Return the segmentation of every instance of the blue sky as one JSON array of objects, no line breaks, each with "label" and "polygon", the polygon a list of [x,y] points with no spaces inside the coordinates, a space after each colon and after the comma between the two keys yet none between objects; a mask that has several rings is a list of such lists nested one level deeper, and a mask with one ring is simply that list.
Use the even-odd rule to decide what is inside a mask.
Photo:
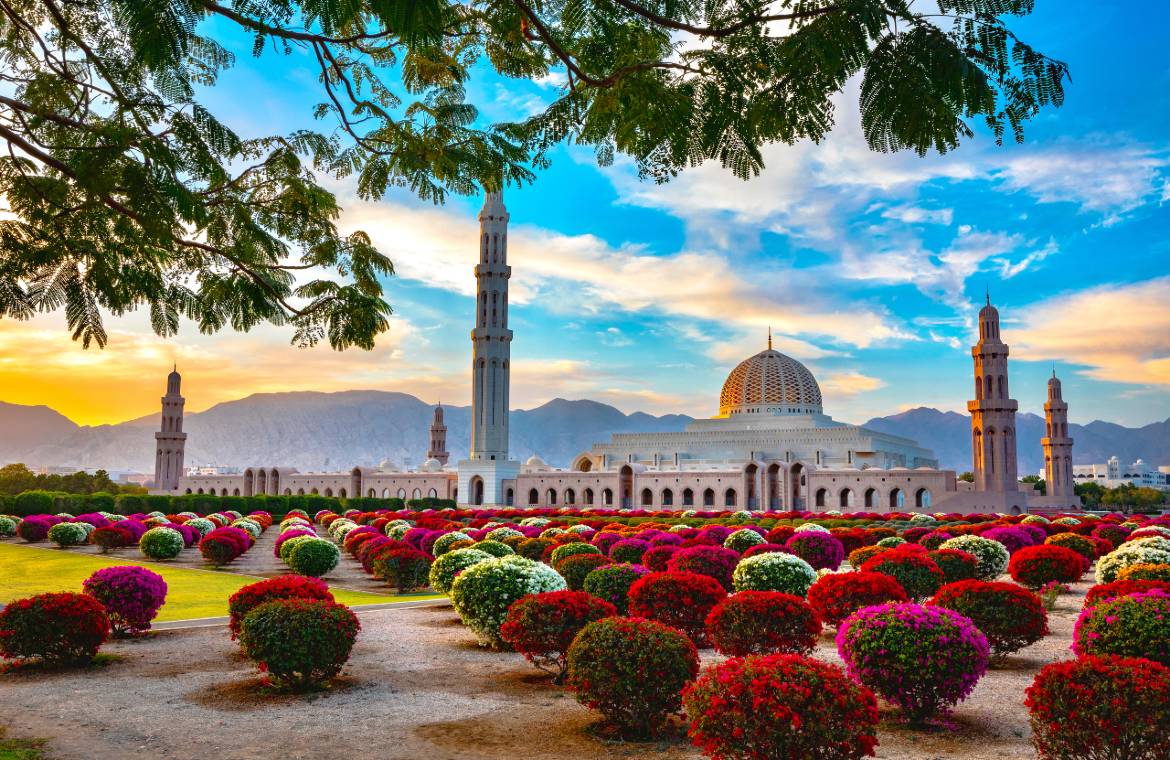
[{"label": "blue sky", "polygon": [[[533,186],[507,189],[505,200],[512,216],[514,407],[531,407],[554,397],[602,399],[626,411],[715,413],[721,381],[738,361],[763,348],[769,323],[779,349],[807,363],[823,386],[826,413],[850,422],[921,405],[961,411],[970,395],[972,322],[988,288],[1004,319],[1003,335],[1012,348],[1012,392],[1024,410],[1039,411],[1054,362],[1075,422],[1105,419],[1134,426],[1170,415],[1170,6],[1040,0],[1032,17],[1010,22],[1021,38],[1072,67],[1066,102],[1026,126],[1026,144],[998,147],[984,132],[948,156],[876,155],[864,147],[858,122],[856,82],[849,85],[837,102],[837,129],[822,145],[770,146],[762,176],[744,183],[716,166],[700,166],[665,186],[641,183],[627,160],[598,169],[589,150],[563,145]],[[188,368],[186,392],[193,409],[258,390],[383,388],[461,404],[467,401],[477,198],[453,198],[439,209],[395,190],[377,204],[357,200],[349,182],[329,182],[345,205],[342,227],[367,230],[400,272],[385,284],[396,314],[392,331],[373,353],[294,349],[280,329],[206,337],[188,325],[174,342],[151,338],[143,315],[121,319],[106,357],[92,358],[52,336],[55,355],[104,373],[128,357],[139,364],[176,360]],[[214,112],[245,136],[312,127],[311,109],[321,98],[309,60],[299,54],[251,57],[249,38],[232,33],[238,63],[203,97]],[[505,81],[481,68],[468,91],[487,121],[519,119],[556,97],[556,84]],[[105,406],[91,398],[86,417],[99,422],[133,415],[138,399]],[[53,389],[30,385],[13,401],[54,404]],[[23,326],[50,341],[58,316]],[[153,384],[141,400],[142,414],[157,406]]]}]

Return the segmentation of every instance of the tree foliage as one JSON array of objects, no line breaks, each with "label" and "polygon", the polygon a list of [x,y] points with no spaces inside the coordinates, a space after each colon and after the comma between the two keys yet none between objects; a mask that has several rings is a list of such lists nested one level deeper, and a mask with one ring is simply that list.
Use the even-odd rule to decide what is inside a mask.
[{"label": "tree foliage", "polygon": [[[12,215],[0,223],[0,317],[28,318],[38,312],[64,310],[73,337],[87,346],[108,341],[101,316],[148,307],[154,331],[169,337],[186,317],[207,333],[268,323],[291,325],[295,344],[370,348],[391,314],[379,281],[394,269],[364,233],[337,231],[338,202],[315,176],[354,177],[361,198],[378,199],[391,187],[403,187],[430,201],[531,180],[554,146],[566,141],[592,146],[603,165],[620,152],[631,157],[644,177],[664,182],[686,168],[713,159],[745,180],[761,170],[763,145],[826,137],[835,120],[833,98],[851,77],[860,76],[862,129],[874,151],[948,152],[973,135],[972,122],[982,119],[997,139],[1022,139],[1024,123],[1045,106],[1061,104],[1066,67],[1019,40],[1001,18],[1031,14],[1034,0],[936,0],[933,6],[897,0],[419,0],[6,0],[0,3],[0,134],[9,148],[0,160],[0,189]],[[199,102],[197,88],[211,86],[235,58],[209,31],[235,24],[253,36],[255,56],[301,53],[316,65],[322,101],[314,110],[324,130],[242,138]],[[532,79],[563,75],[565,85],[544,112],[518,122],[486,125],[464,91],[475,65],[485,61],[503,76]]]},{"label": "tree foliage", "polygon": [[32,490],[77,494],[108,493],[137,493],[145,491],[139,487],[115,484],[106,470],[98,470],[93,474],[83,471],[67,474],[39,474],[32,472],[25,464],[15,463],[0,467],[0,494],[13,495]]}]

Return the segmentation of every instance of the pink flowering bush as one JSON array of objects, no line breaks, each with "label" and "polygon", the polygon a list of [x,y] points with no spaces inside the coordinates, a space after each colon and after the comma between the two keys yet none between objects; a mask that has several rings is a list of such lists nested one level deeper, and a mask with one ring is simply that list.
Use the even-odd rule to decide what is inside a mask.
[{"label": "pink flowering bush", "polygon": [[704,575],[715,579],[729,592],[734,589],[732,575],[740,559],[739,552],[720,546],[694,546],[681,549],[671,557],[667,564],[668,572],[686,572]]},{"label": "pink flowering bush", "polygon": [[823,569],[836,570],[845,558],[844,546],[839,539],[827,533],[807,531],[796,533],[785,542],[785,549],[809,563],[814,569],[819,570]]},{"label": "pink flowering bush", "polygon": [[83,582],[83,591],[98,600],[105,607],[112,631],[117,637],[140,633],[150,629],[152,621],[165,601],[167,590],[167,584],[162,576],[148,569],[137,566],[115,566],[99,569]]},{"label": "pink flowering bush", "polygon": [[840,627],[836,640],[838,651],[852,676],[901,709],[912,722],[919,723],[945,712],[970,694],[977,682],[986,672],[989,662],[989,646],[986,638],[968,618],[945,608],[925,607],[911,603],[888,603],[861,609],[848,618]]},{"label": "pink flowering bush", "polygon": [[1160,589],[1145,591],[1106,599],[1083,609],[1075,625],[1073,649],[1078,655],[1116,655],[1124,657],[1139,657],[1170,666],[1170,594]]}]

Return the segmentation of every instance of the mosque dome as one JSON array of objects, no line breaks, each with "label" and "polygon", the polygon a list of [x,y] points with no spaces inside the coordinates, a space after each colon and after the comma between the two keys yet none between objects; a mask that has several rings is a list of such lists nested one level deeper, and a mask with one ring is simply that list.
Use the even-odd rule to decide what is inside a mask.
[{"label": "mosque dome", "polygon": [[399,471],[398,465],[389,459],[384,459],[378,466],[378,470],[385,472],[392,472]]},{"label": "mosque dome", "polygon": [[814,376],[802,363],[771,348],[769,338],[769,348],[741,362],[729,375],[721,390],[719,417],[741,414],[763,414],[774,415],[822,413],[822,394]]},{"label": "mosque dome", "polygon": [[534,453],[525,463],[527,467],[545,467],[547,466],[544,460]]},{"label": "mosque dome", "polygon": [[442,464],[437,458],[430,458],[421,466],[421,470],[427,472],[436,472],[442,470]]}]

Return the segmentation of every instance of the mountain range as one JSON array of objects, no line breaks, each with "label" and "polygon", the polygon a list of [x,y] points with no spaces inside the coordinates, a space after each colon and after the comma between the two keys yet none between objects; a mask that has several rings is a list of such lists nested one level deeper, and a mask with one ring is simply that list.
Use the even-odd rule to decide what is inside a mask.
[{"label": "mountain range", "polygon": [[[341,469],[357,465],[376,465],[387,459],[400,466],[418,466],[425,456],[433,407],[409,394],[379,391],[348,391],[331,393],[297,392],[256,394],[186,415],[187,466],[273,464],[295,467],[303,471]],[[48,407],[0,403],[0,463],[20,461],[32,465],[149,472],[153,470],[153,431],[158,429],[158,414],[113,425],[80,426]],[[626,414],[611,406],[594,401],[556,399],[533,409],[511,412],[511,452],[522,460],[536,453],[552,465],[564,466],[579,453],[617,432],[679,431],[693,418],[683,415]],[[1133,429],[1098,420],[1083,426],[1070,424],[1075,463],[1099,463],[1116,454],[1126,464],[1143,457],[1150,465],[1170,464],[1170,423],[1170,419]],[[910,438],[934,450],[942,468],[970,470],[970,419],[966,415],[922,407],[867,421],[864,426]],[[1025,413],[1016,418],[1021,475],[1042,470],[1043,417]],[[451,461],[466,458],[470,431],[470,406],[444,408]]]}]

